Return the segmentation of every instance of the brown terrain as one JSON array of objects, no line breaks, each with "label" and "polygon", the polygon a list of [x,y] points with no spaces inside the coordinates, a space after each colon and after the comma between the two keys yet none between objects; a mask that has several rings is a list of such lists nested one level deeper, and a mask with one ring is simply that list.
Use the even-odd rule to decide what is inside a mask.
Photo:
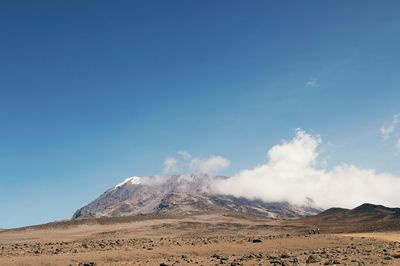
[{"label": "brown terrain", "polygon": [[388,208],[383,206],[370,204],[364,204],[352,210],[337,208],[331,208],[317,215],[297,220],[292,220],[291,222],[302,224],[308,224],[322,229],[325,231],[340,233],[345,232],[368,232],[391,231],[400,231],[400,208]]},{"label": "brown terrain", "polygon": [[[375,205],[365,204],[353,210],[331,209],[312,217],[295,220],[278,220],[237,215],[212,213],[208,214],[179,216],[157,215],[140,215],[132,217],[73,220],[10,230],[0,231],[0,265],[337,265],[400,265],[400,231],[398,209],[391,209]],[[320,234],[313,233],[317,228],[320,228]]]}]

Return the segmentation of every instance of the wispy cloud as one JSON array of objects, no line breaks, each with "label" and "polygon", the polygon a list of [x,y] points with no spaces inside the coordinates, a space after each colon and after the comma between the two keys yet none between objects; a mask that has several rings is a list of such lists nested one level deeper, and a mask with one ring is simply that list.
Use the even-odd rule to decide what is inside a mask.
[{"label": "wispy cloud", "polygon": [[380,133],[382,138],[387,141],[391,139],[395,140],[395,147],[399,152],[400,150],[400,113],[393,115],[391,122],[389,124],[385,125],[380,128]]},{"label": "wispy cloud", "polygon": [[189,152],[185,151],[181,151],[183,150],[179,151],[176,153],[184,159],[184,160],[188,160],[192,158],[192,156]]},{"label": "wispy cloud", "polygon": [[190,165],[192,169],[196,172],[203,173],[215,174],[219,172],[221,170],[228,168],[230,164],[229,160],[221,156],[211,156],[209,157],[204,159],[200,158],[193,158]]},{"label": "wispy cloud", "polygon": [[314,88],[319,87],[319,79],[314,77],[311,77],[305,84],[306,87],[309,88]]},{"label": "wispy cloud", "polygon": [[225,169],[230,166],[230,161],[227,159],[221,156],[212,155],[204,158],[200,157],[195,157],[187,151],[178,151],[176,157],[169,157],[164,161],[163,166],[163,174],[191,173],[216,174],[220,171]]},{"label": "wispy cloud", "polygon": [[293,139],[274,146],[268,151],[268,158],[267,162],[254,168],[241,171],[229,179],[216,181],[214,186],[217,192],[252,199],[258,198],[267,201],[286,201],[296,204],[304,204],[309,197],[314,200],[318,206],[327,208],[335,206],[351,208],[366,202],[394,206],[399,206],[400,177],[385,173],[378,173],[373,169],[361,168],[351,164],[343,163],[332,168],[322,167],[318,164],[319,156],[318,149],[322,142],[321,137],[312,135],[298,129]]},{"label": "wispy cloud", "polygon": [[169,157],[164,161],[163,166],[163,172],[168,173],[170,173],[178,171],[178,160],[173,157]]}]

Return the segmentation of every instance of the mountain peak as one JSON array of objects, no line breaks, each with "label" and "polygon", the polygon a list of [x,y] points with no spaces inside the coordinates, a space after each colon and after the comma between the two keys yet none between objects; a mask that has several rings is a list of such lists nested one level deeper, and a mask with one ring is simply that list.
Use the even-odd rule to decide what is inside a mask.
[{"label": "mountain peak", "polygon": [[114,189],[118,188],[127,184],[136,185],[141,183],[141,178],[137,176],[132,176],[134,177],[130,177],[124,180],[118,184],[113,187],[113,189]]},{"label": "mountain peak", "polygon": [[213,181],[217,179],[225,179],[228,177],[220,176],[212,176],[205,174],[182,174],[182,175],[143,177],[134,176],[126,179],[105,192],[95,200],[87,205],[76,211],[72,218],[109,217],[128,216],[140,214],[157,213],[164,213],[180,215],[210,212],[230,212],[246,214],[263,217],[280,218],[293,218],[310,215],[318,213],[320,209],[313,206],[311,198],[308,205],[302,206],[292,205],[286,202],[266,202],[256,199],[248,199],[215,193],[213,189]]}]

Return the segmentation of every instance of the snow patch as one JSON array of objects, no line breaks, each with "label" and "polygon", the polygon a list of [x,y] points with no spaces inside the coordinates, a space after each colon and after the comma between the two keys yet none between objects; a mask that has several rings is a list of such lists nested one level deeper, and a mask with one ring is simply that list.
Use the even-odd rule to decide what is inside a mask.
[{"label": "snow patch", "polygon": [[115,189],[119,187],[123,186],[127,184],[135,185],[136,184],[140,184],[141,182],[141,178],[137,176],[132,176],[134,177],[130,177],[126,179],[120,183],[114,186],[114,190]]}]

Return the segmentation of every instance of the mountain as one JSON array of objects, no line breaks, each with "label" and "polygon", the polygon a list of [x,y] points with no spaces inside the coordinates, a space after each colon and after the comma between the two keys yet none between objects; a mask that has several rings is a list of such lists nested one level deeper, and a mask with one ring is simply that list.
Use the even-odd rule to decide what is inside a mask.
[{"label": "mountain", "polygon": [[176,175],[165,177],[130,177],[120,183],[109,189],[92,202],[76,211],[72,219],[90,218],[131,216],[141,214],[165,214],[182,215],[212,212],[222,212],[273,218],[285,219],[302,217],[319,213],[322,209],[316,208],[311,200],[308,205],[300,206],[292,205],[286,202],[265,202],[261,200],[253,200],[215,193],[212,189],[213,180],[228,178],[223,176],[193,175]]},{"label": "mountain", "polygon": [[331,208],[315,216],[314,218],[319,218],[322,220],[334,220],[332,219],[339,220],[337,219],[344,220],[361,220],[365,222],[368,221],[385,220],[400,219],[400,208],[390,208],[380,205],[376,205],[368,203],[365,203],[353,209],[335,208]]},{"label": "mountain", "polygon": [[300,222],[309,225],[325,229],[331,232],[353,232],[376,231],[381,231],[400,230],[400,208],[390,208],[380,205],[376,205],[368,203],[365,203],[353,209],[335,208],[331,208],[314,216],[301,219]]}]

